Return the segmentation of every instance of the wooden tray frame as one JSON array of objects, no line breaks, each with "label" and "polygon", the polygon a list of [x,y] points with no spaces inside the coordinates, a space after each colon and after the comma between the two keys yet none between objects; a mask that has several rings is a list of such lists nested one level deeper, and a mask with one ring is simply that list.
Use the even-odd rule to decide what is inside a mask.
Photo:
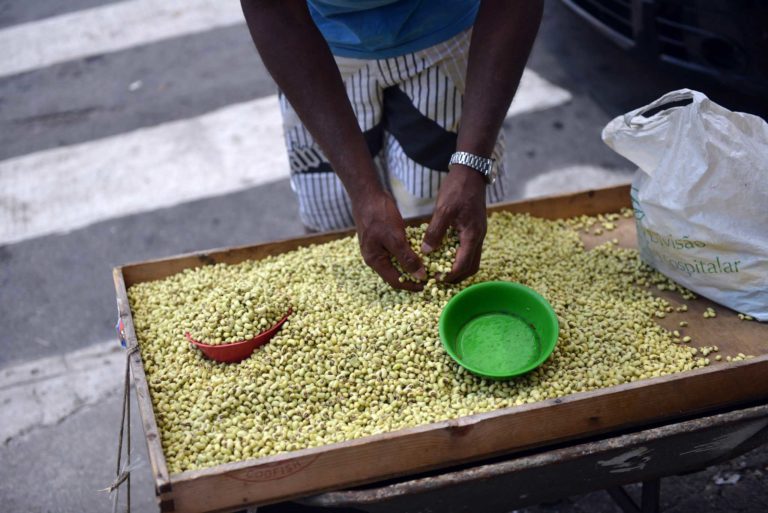
[{"label": "wooden tray frame", "polygon": [[[163,452],[140,352],[133,352],[130,363],[158,499],[161,511],[191,513],[234,510],[249,504],[267,504],[329,490],[364,484],[554,443],[673,419],[768,398],[768,326],[750,323],[756,325],[730,349],[757,354],[754,359],[710,367],[563,397],[330,445],[170,475]],[[222,249],[116,267],[113,272],[118,308],[129,347],[137,342],[126,290],[132,284],[166,277],[184,269],[221,262],[234,263],[281,253],[309,244],[325,242],[348,235],[353,231],[346,230],[245,247]],[[535,216],[552,219],[611,212],[630,206],[629,186],[623,186],[492,206],[489,211],[527,212]],[[730,326],[719,318],[712,320],[713,332],[728,337]]]}]

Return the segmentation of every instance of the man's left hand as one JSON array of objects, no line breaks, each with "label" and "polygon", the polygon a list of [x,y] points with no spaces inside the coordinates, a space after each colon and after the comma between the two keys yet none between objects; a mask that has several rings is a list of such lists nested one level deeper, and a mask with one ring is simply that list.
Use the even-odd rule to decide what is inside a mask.
[{"label": "man's left hand", "polygon": [[457,283],[476,273],[479,269],[483,242],[487,230],[486,207],[486,187],[485,178],[477,171],[466,166],[454,164],[440,187],[435,209],[422,244],[422,252],[428,254],[440,246],[449,227],[454,227],[459,235],[459,248],[451,271],[441,280],[452,283]]}]

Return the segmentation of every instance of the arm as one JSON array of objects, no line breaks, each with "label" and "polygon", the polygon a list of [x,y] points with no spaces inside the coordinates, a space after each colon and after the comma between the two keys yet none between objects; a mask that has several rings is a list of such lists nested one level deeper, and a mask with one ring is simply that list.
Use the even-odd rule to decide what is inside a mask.
[{"label": "arm", "polygon": [[315,25],[304,0],[242,0],[242,6],[251,35],[266,67],[326,156],[350,196],[363,259],[393,287],[417,290],[421,288],[420,284],[398,282],[399,274],[390,262],[391,256],[395,256],[404,269],[421,280],[427,276],[420,260],[407,243],[404,224],[394,201],[381,185],[370,154],[348,98],[343,82],[328,45]]},{"label": "arm", "polygon": [[[456,151],[464,151],[484,157],[490,157],[506,114],[519,83],[542,17],[543,0],[482,0],[473,30],[468,60],[466,88]],[[481,174],[475,170],[461,165],[453,165],[440,189],[435,210],[424,240],[423,251],[427,253],[439,246],[448,227],[453,226],[459,233],[460,245],[452,270],[444,279],[450,282],[458,282],[475,273],[479,267],[483,240],[486,233],[485,182]]]}]

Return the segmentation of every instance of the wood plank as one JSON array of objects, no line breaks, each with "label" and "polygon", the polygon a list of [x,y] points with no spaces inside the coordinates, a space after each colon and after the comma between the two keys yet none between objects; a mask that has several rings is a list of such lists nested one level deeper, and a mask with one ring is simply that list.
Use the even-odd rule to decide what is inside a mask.
[{"label": "wood plank", "polygon": [[[440,474],[401,479],[378,486],[332,491],[301,499],[301,504],[312,507],[353,507],[357,505],[376,504],[376,512],[388,507],[395,511],[402,510],[406,504],[414,504],[413,511],[426,511],[431,506],[433,511],[456,510],[450,506],[457,500],[464,504],[470,503],[472,495],[478,505],[489,500],[484,495],[494,488],[499,495],[513,489],[510,499],[524,491],[521,504],[498,497],[508,510],[562,497],[585,493],[611,485],[620,485],[686,472],[723,461],[744,453],[763,443],[768,443],[768,404],[766,404],[664,425],[617,436],[609,436],[517,457],[454,469]],[[625,472],[614,472],[598,462],[612,459],[637,447],[646,447],[652,454],[645,468],[638,466]],[[715,452],[697,450],[704,443],[721,440],[736,431],[742,434],[731,446]],[[541,487],[541,483],[548,483],[548,487]],[[557,479],[559,484],[548,482]]]},{"label": "wood plank", "polygon": [[[139,354],[131,364],[143,397],[142,416],[155,478],[165,507],[170,511],[193,512],[221,510],[251,503],[268,503],[341,487],[346,487],[460,463],[537,446],[680,417],[748,401],[768,401],[768,325],[740,321],[733,312],[717,305],[718,318],[705,320],[700,314],[712,303],[705,299],[688,301],[689,313],[670,313],[660,324],[674,330],[681,319],[689,320],[690,326],[682,331],[693,337],[692,345],[719,345],[723,354],[742,352],[759,356],[754,359],[733,364],[717,363],[710,367],[571,396],[316,448],[168,476]],[[282,253],[302,246],[330,241],[353,233],[347,230],[251,246],[216,250],[125,266],[114,271],[119,307],[130,342],[137,343],[124,287],[139,282],[163,278],[185,269],[220,262],[234,263]],[[526,212],[551,219],[611,212],[630,205],[628,185],[608,189],[494,206],[489,211]],[[634,219],[622,219],[617,229],[598,236],[581,234],[587,248],[616,237],[624,247],[636,246]],[[669,295],[670,302],[679,302],[679,297]],[[423,222],[419,218],[408,223]]]},{"label": "wood plank", "polygon": [[[171,486],[167,464],[163,452],[146,376],[139,351],[130,356],[130,366],[145,437],[157,496],[170,492]],[[127,295],[127,291],[122,274],[119,269],[114,269],[113,276],[116,292],[119,317],[123,324],[126,343],[128,348],[138,345]]]},{"label": "wood plank", "polygon": [[586,434],[594,435],[648,422],[649,417],[657,421],[708,411],[722,405],[768,399],[768,355],[754,360],[732,364],[725,368],[707,368],[565,397],[332,445],[257,460],[234,463],[172,476],[175,505],[178,511],[194,513],[222,509],[239,504],[275,502],[301,496],[311,489],[315,492],[356,485],[489,457],[548,443],[565,441]]}]

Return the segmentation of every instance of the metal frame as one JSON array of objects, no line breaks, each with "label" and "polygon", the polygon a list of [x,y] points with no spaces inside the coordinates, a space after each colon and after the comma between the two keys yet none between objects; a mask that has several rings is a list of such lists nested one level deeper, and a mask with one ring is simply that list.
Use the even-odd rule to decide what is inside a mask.
[{"label": "metal frame", "polygon": [[[693,472],[730,459],[768,442],[768,402],[757,406],[693,419],[616,436],[538,451],[508,459],[459,468],[436,474],[349,490],[334,491],[302,499],[300,503],[309,506],[328,508],[351,508],[371,512],[414,512],[440,511],[444,513],[479,511],[486,513],[505,512],[513,509],[603,489],[607,491],[625,513],[659,513],[662,477]],[[623,485],[642,482],[641,504],[637,504],[624,489]]]},{"label": "metal frame", "polygon": [[626,513],[660,513],[660,500],[661,478],[656,478],[642,483],[641,501],[640,505],[636,504],[623,487],[608,488],[606,490],[617,505]]}]

